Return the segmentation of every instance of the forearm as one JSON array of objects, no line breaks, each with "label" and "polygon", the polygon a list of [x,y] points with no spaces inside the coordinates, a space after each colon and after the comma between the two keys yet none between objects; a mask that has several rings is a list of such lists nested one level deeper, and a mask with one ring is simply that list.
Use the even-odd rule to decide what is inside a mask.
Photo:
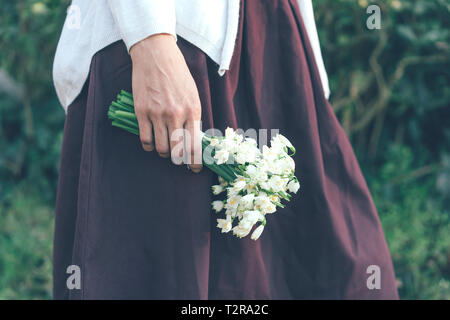
[{"label": "forearm", "polygon": [[133,45],[150,36],[157,34],[172,34],[176,39],[176,16],[174,0],[155,1],[141,0],[108,0],[108,4],[117,26],[129,51]]}]

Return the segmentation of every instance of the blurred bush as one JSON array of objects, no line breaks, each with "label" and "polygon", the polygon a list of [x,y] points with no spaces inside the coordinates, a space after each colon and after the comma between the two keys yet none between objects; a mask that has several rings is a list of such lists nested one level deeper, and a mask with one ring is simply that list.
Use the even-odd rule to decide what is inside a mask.
[{"label": "blurred bush", "polygon": [[[384,1],[348,0],[313,0],[316,11],[317,23],[332,91],[331,101],[354,146],[377,205],[394,261],[401,298],[450,299],[450,86],[449,39],[450,3],[446,0],[388,0]],[[1,3],[0,12],[0,95],[0,299],[38,299],[51,297],[51,256],[54,202],[64,115],[55,95],[51,78],[51,70],[55,48],[69,1],[51,0],[17,0]],[[382,9],[380,30],[367,30],[366,25],[366,7],[377,3]]]},{"label": "blurred bush", "polygon": [[370,177],[371,187],[383,225],[394,263],[399,286],[399,291],[402,298],[419,299],[450,299],[450,219],[448,204],[436,188],[435,174],[417,180],[416,176],[419,171],[415,167],[416,160],[413,149],[405,145],[391,144],[383,154],[384,161],[378,170],[373,172],[377,175]]},{"label": "blurred bush", "polygon": [[[383,225],[394,262],[401,297],[412,299],[450,299],[450,87],[450,30],[447,25],[450,20],[450,2],[446,0],[371,1],[361,0],[313,0],[316,10],[318,28],[332,91],[331,102],[352,142],[374,197]],[[365,8],[376,3],[381,9],[381,30],[370,30],[365,26],[368,15]]]},{"label": "blurred bush", "polygon": [[20,0],[16,1],[3,1],[0,7],[0,103],[0,292],[0,299],[35,299],[51,297],[51,259],[53,210],[57,178],[59,156],[64,118],[64,113],[57,100],[52,83],[52,65],[54,53],[65,14],[67,1],[49,0],[45,1]]}]

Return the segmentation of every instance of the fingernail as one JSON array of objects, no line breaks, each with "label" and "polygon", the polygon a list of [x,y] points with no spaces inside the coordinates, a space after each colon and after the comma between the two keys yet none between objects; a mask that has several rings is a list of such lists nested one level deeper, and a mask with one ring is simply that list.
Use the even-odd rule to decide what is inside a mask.
[{"label": "fingernail", "polygon": [[168,153],[164,154],[159,153],[160,157],[164,158],[168,158],[169,156],[169,154]]},{"label": "fingernail", "polygon": [[143,144],[142,146],[145,151],[150,152],[154,150],[154,146],[152,145],[145,145]]}]

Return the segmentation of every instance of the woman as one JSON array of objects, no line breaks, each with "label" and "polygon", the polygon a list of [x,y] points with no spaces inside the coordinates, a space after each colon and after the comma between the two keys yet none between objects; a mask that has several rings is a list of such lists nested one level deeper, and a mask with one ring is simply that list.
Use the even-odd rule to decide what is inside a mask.
[{"label": "woman", "polygon": [[[397,293],[391,259],[374,205],[352,149],[326,98],[326,79],[317,42],[310,1],[282,0],[223,0],[212,3],[208,0],[181,0],[158,2],[114,0],[77,0],[71,7],[55,58],[54,77],[58,95],[67,111],[57,200],[54,251],[54,298],[62,299],[397,299]],[[171,132],[181,127],[194,133],[211,128],[223,130],[228,126],[245,129],[278,129],[297,146],[296,173],[303,183],[300,194],[272,218],[260,240],[240,239],[220,233],[210,207],[211,199],[210,186],[216,183],[214,175],[197,163],[190,163],[193,173],[167,160],[176,141],[171,140]],[[121,89],[133,92],[140,131],[140,139],[112,126],[107,118],[107,108]],[[66,286],[71,270],[79,270],[80,286]],[[195,140],[188,152],[196,153],[199,144]]]}]

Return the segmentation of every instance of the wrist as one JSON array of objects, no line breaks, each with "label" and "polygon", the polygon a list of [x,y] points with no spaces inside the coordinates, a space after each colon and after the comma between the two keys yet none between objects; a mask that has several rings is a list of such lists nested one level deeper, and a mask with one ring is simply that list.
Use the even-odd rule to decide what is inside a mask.
[{"label": "wrist", "polygon": [[148,37],[138,42],[131,47],[129,51],[132,59],[135,57],[139,56],[141,52],[158,51],[174,44],[176,44],[176,38],[172,34],[164,33],[155,34]]}]

